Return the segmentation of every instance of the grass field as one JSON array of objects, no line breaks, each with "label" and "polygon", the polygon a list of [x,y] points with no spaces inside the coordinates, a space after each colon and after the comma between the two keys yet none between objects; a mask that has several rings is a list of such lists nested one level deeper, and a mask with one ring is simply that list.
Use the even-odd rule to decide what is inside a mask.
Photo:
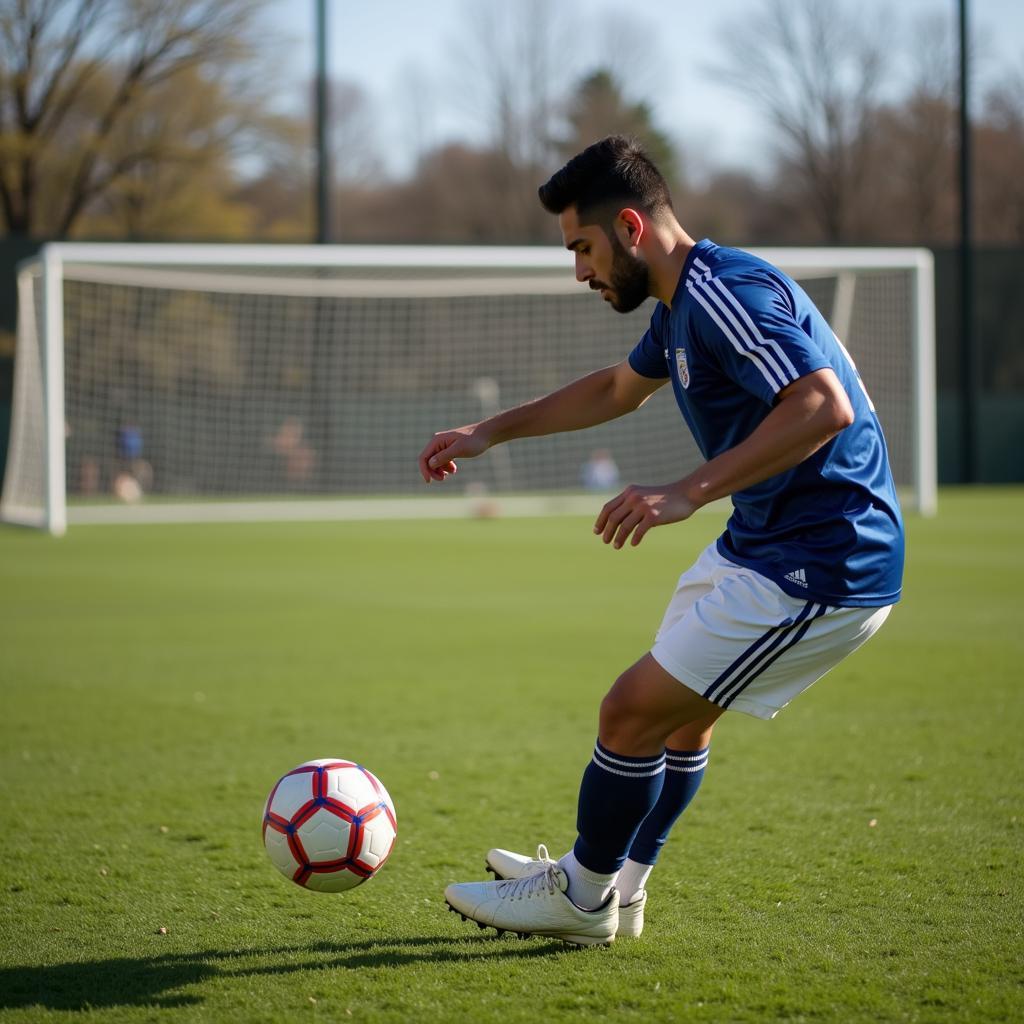
[{"label": "grass field", "polygon": [[[715,515],[651,534],[638,550],[602,548],[583,519],[158,527],[81,527],[59,541],[29,532],[0,530],[0,785],[4,825],[0,863],[0,1020],[221,1021],[1003,1021],[1024,1019],[1024,754],[1024,490],[944,492],[939,519],[910,521],[906,598],[874,641],[770,723],[728,715],[718,727],[704,788],[678,827],[651,881],[647,928],[642,939],[578,952],[551,941],[498,939],[447,914],[441,893],[448,881],[478,878],[489,845],[562,850],[572,841],[577,784],[593,743],[598,699],[618,672],[645,650],[677,575],[721,527]],[[308,757],[357,757],[382,777],[399,809],[399,848],[378,879],[344,896],[313,895],[285,882],[264,857],[257,816],[276,776]]]}]

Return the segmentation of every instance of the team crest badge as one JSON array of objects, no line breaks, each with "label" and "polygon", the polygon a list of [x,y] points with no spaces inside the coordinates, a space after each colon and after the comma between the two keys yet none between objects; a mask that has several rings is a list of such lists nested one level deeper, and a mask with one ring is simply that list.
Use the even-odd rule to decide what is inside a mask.
[{"label": "team crest badge", "polygon": [[682,347],[677,347],[675,351],[676,360],[679,379],[684,389],[688,388],[690,381],[690,377],[687,360],[686,350]]}]

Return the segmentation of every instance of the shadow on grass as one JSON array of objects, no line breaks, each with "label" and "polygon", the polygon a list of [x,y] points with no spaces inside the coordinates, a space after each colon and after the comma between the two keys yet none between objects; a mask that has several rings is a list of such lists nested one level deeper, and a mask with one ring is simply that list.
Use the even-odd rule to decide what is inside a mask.
[{"label": "shadow on grass", "polygon": [[[436,936],[396,940],[328,943],[265,949],[213,950],[138,958],[118,958],[35,966],[7,967],[0,969],[0,1010],[36,1006],[57,1010],[83,1010],[127,1006],[180,1007],[203,1003],[201,994],[176,991],[213,979],[246,978],[330,969],[349,970],[427,963],[449,963],[488,959],[518,959],[545,956],[568,949],[561,942],[537,940],[523,943],[510,939]],[[302,957],[297,961],[266,963],[266,957]]]}]

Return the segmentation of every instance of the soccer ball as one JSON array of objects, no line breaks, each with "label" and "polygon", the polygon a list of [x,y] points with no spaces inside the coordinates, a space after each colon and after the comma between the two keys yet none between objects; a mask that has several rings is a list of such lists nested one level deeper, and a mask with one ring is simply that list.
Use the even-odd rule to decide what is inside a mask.
[{"label": "soccer ball", "polygon": [[379,780],[363,766],[347,760],[329,758],[305,762],[281,778],[272,789],[263,810],[263,842],[272,863],[286,877],[305,888],[323,892],[342,892],[365,882],[381,868],[392,851],[397,836],[397,821],[393,801]]}]

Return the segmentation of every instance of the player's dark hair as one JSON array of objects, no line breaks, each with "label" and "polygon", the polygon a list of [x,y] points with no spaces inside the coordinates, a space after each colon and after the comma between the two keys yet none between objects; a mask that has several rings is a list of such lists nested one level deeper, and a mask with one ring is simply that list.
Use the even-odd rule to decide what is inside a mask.
[{"label": "player's dark hair", "polygon": [[590,146],[574,157],[537,190],[541,203],[548,212],[558,215],[574,204],[581,222],[609,223],[623,206],[634,206],[653,216],[673,208],[668,186],[664,178],[636,140],[623,136],[610,136]]}]

